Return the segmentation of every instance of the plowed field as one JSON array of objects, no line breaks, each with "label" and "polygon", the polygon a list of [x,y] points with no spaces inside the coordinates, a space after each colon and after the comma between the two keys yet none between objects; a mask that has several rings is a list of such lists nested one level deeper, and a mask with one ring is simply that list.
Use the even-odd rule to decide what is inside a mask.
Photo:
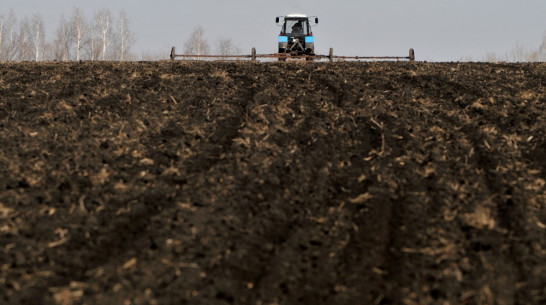
[{"label": "plowed field", "polygon": [[153,62],[147,63],[0,63],[0,304],[409,304],[546,304],[546,64],[370,63],[211,63]]}]

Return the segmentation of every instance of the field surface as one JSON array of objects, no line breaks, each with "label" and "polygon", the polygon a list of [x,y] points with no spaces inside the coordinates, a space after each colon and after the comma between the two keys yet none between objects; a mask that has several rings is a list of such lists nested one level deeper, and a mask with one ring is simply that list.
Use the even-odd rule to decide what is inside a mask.
[{"label": "field surface", "polygon": [[157,62],[153,63],[0,63],[0,304],[348,304],[546,304],[546,64],[370,63],[206,63]]}]

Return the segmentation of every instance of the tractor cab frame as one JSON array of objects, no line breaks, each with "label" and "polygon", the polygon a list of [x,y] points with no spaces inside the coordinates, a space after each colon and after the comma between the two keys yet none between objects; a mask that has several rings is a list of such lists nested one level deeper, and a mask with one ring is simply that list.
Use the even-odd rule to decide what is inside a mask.
[{"label": "tractor cab frame", "polygon": [[302,14],[290,14],[283,17],[276,17],[276,23],[281,26],[281,31],[278,37],[278,53],[287,53],[293,55],[315,55],[314,42],[314,37],[312,31],[312,27],[318,25],[318,18],[314,16],[314,19]]}]

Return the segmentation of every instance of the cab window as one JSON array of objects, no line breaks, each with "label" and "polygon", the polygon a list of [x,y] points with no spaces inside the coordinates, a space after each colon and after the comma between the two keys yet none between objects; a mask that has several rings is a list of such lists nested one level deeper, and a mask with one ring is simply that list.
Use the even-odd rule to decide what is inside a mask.
[{"label": "cab window", "polygon": [[307,20],[286,20],[285,22],[284,33],[289,35],[293,34],[298,35],[308,35],[308,25]]}]

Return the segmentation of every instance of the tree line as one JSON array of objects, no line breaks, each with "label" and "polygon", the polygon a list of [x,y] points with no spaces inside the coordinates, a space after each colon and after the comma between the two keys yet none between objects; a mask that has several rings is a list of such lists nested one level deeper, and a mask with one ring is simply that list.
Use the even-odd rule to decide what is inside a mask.
[{"label": "tree line", "polygon": [[0,15],[0,61],[50,61],[55,60],[59,61],[80,60],[131,60],[136,57],[130,52],[134,41],[133,34],[129,27],[129,21],[125,12],[121,11],[117,17],[113,16],[109,9],[101,9],[96,11],[92,18],[86,17],[79,8],[75,8],[69,18],[62,16],[53,41],[47,41],[44,20],[40,14],[35,14],[30,18],[26,17],[19,21],[12,9],[7,16]]},{"label": "tree line", "polygon": [[[59,61],[102,60],[115,61],[138,60],[139,56],[131,52],[135,37],[129,26],[129,21],[126,14],[123,10],[115,17],[110,10],[104,8],[97,11],[90,17],[86,16],[79,7],[74,9],[68,19],[62,16],[57,29],[52,40],[46,40],[46,31],[43,17],[39,14],[35,14],[30,18],[26,17],[19,20],[12,9],[7,15],[0,14],[0,62],[7,61]],[[206,38],[204,29],[198,25],[184,44],[184,54],[210,54],[211,46]],[[230,38],[220,38],[216,43],[214,52],[223,55],[233,55],[241,53],[240,49],[235,45]],[[168,54],[144,54],[140,57],[144,60],[151,60],[166,59]]]},{"label": "tree line", "polygon": [[489,52],[477,59],[471,56],[465,56],[460,58],[460,61],[467,62],[489,62],[493,63],[504,62],[546,62],[546,33],[544,33],[541,44],[533,48],[529,48],[525,46],[521,42],[517,42],[510,51],[503,55],[500,55],[494,52]]},{"label": "tree line", "polygon": [[490,62],[499,62],[503,61],[510,62],[542,62],[546,61],[546,32],[543,37],[542,43],[536,48],[526,48],[523,44],[519,42],[515,44],[511,51],[507,54],[503,56],[499,56],[493,52],[487,53],[485,56],[485,61]]}]

